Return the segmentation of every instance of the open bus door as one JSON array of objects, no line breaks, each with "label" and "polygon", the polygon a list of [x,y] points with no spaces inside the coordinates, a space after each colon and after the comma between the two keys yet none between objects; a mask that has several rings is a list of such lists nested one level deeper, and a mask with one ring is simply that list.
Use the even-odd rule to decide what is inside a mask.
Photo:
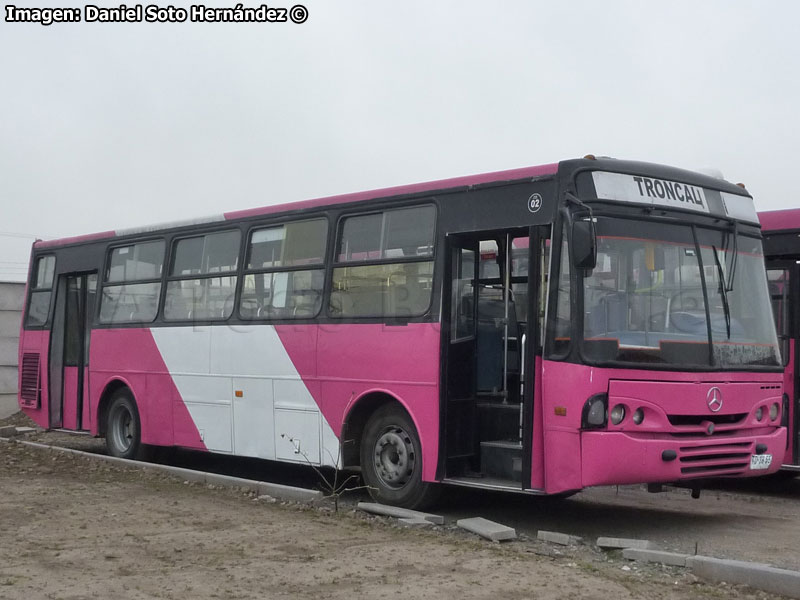
[{"label": "open bus door", "polygon": [[517,489],[530,489],[534,373],[534,355],[538,350],[540,306],[541,250],[543,243],[537,227],[504,231],[476,232],[448,236],[449,275],[445,295],[449,324],[444,351],[445,390],[444,419],[445,478],[450,482]]},{"label": "open bus door", "polygon": [[96,300],[97,272],[62,274],[57,280],[55,310],[52,327],[49,357],[49,374],[50,388],[49,421],[51,428],[62,428],[72,430],[85,430],[89,428],[88,364],[92,317]]}]

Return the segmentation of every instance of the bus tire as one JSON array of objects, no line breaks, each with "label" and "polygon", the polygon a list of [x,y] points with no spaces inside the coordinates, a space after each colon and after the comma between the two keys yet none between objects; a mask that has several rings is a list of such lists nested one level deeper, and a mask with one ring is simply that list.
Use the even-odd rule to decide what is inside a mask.
[{"label": "bus tire", "polygon": [[439,495],[440,487],[435,484],[422,481],[422,459],[421,446],[415,426],[406,412],[399,405],[387,404],[376,411],[369,419],[365,427],[361,443],[361,470],[364,481],[372,498],[377,502],[417,510],[430,506]]},{"label": "bus tire", "polygon": [[126,388],[122,388],[113,393],[107,413],[105,434],[107,452],[111,456],[128,459],[143,459],[144,447],[141,442],[141,423],[136,404],[130,391]]}]

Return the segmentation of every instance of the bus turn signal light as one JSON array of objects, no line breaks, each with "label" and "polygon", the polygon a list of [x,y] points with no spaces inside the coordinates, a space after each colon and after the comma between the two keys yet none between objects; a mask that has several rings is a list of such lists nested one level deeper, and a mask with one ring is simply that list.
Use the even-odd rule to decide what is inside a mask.
[{"label": "bus turn signal light", "polygon": [[557,406],[554,408],[554,412],[556,416],[567,416],[567,411],[566,407],[561,406]]},{"label": "bus turn signal light", "polygon": [[235,393],[235,397],[240,398],[244,397],[243,396],[243,391],[241,390],[235,390],[234,395]]}]

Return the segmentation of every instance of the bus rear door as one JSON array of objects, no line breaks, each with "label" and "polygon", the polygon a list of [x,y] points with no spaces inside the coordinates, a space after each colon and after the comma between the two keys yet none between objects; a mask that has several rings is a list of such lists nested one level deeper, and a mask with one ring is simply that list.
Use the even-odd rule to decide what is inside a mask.
[{"label": "bus rear door", "polygon": [[62,428],[72,430],[88,430],[89,424],[88,365],[92,318],[96,300],[97,272],[86,272],[59,275],[56,291],[56,301],[51,338],[49,366],[50,388],[49,420],[51,428]]}]

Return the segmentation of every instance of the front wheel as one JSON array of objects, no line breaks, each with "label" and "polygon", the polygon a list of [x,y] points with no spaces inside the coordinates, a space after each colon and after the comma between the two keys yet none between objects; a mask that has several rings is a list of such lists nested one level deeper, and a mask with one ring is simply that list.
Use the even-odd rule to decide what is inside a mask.
[{"label": "front wheel", "polygon": [[437,498],[440,490],[438,485],[422,481],[422,459],[421,446],[415,426],[408,415],[402,408],[390,404],[379,409],[371,416],[365,428],[361,443],[361,462],[362,476],[372,498],[378,502],[413,509],[421,509],[431,505]]},{"label": "front wheel", "polygon": [[114,393],[107,412],[106,431],[106,446],[109,455],[116,457],[130,459],[141,458],[142,451],[140,419],[136,405],[130,392],[126,389],[121,389]]}]

